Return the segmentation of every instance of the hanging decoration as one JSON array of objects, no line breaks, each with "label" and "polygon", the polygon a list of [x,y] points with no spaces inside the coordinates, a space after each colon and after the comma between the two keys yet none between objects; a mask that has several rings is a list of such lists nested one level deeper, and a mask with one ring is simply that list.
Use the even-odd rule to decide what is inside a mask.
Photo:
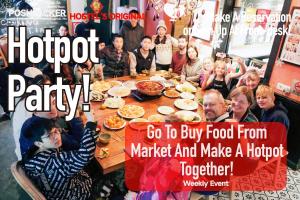
[{"label": "hanging decoration", "polygon": [[91,4],[90,5],[90,6],[94,12],[94,13],[99,14],[103,8],[104,7],[100,1],[98,0],[93,0]]},{"label": "hanging decoration", "polygon": [[186,15],[186,2],[184,1],[179,0],[179,1],[174,0],[173,0],[168,1],[164,6],[164,13],[168,15],[171,19],[171,21],[176,21],[176,19],[180,18],[185,15]]},{"label": "hanging decoration", "polygon": [[164,5],[164,0],[148,0],[146,8],[147,11],[151,10],[149,9],[152,8],[154,9],[154,13],[153,20],[154,21],[158,19],[159,19],[159,14],[163,11]]},{"label": "hanging decoration", "polygon": [[168,0],[166,4],[164,4],[164,13],[167,15],[171,18],[171,21],[175,21],[178,19],[182,19],[180,18],[187,15],[191,15],[190,24],[189,22],[189,27],[191,27],[193,23],[194,13],[202,6],[203,2],[203,0]]}]

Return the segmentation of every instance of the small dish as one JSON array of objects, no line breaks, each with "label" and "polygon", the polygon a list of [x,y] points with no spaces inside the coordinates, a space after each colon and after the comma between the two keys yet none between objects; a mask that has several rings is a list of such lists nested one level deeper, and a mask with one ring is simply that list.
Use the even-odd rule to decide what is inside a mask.
[{"label": "small dish", "polygon": [[111,138],[111,135],[107,133],[101,133],[98,139],[102,144],[108,144]]},{"label": "small dish", "polygon": [[175,111],[172,107],[166,106],[161,106],[159,107],[158,108],[158,112],[164,115],[168,115],[175,112]]},{"label": "small dish", "polygon": [[195,97],[196,96],[189,92],[184,92],[180,94],[180,97],[184,99],[188,99],[193,100]]}]

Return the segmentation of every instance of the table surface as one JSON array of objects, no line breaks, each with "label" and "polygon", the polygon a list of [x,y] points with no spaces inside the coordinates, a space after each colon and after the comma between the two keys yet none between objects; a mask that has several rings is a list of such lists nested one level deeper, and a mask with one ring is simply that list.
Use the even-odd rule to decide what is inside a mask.
[{"label": "table surface", "polygon": [[[115,131],[107,129],[103,126],[104,119],[112,115],[117,115],[117,109],[111,109],[107,108],[103,110],[100,110],[101,103],[97,102],[91,102],[91,106],[94,111],[95,118],[101,126],[102,128],[101,132],[110,133],[112,137],[109,143],[105,145],[98,143],[96,149],[96,156],[100,150],[100,148],[105,147],[109,149],[109,157],[101,159],[97,157],[96,158],[102,169],[104,174],[112,172],[124,167],[125,159],[125,154],[124,150],[125,146],[125,128]],[[148,118],[149,116],[154,114],[158,114],[157,109],[160,106],[169,106],[175,109],[175,111],[180,111],[174,105],[175,99],[169,98],[162,95],[160,98],[143,102],[138,102],[133,96],[129,96],[124,98],[126,104],[130,104],[142,106],[144,108],[145,112],[144,118]],[[131,80],[130,76],[122,77],[107,80],[115,80],[124,81]],[[138,76],[136,79],[131,79],[137,81],[140,80],[149,79],[149,77],[142,76]],[[203,117],[202,107],[199,105],[198,109],[198,113]]]}]

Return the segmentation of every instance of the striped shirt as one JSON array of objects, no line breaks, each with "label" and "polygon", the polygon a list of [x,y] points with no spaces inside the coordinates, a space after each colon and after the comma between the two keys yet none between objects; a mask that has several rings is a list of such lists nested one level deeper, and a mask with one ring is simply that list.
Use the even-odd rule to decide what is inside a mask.
[{"label": "striped shirt", "polygon": [[24,163],[24,168],[26,173],[40,189],[47,199],[85,199],[89,198],[91,190],[92,181],[88,174],[82,170],[89,162],[93,158],[96,145],[95,139],[96,137],[95,130],[96,126],[94,123],[88,122],[82,138],[80,142],[80,147],[78,150],[68,151],[58,151],[57,149],[53,149],[41,152],[37,154],[31,159]]}]

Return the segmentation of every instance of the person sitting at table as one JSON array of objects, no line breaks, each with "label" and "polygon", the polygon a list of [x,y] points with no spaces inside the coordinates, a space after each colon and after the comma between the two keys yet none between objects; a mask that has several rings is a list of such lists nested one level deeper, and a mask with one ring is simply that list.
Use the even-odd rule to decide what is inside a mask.
[{"label": "person sitting at table", "polygon": [[256,69],[252,69],[250,70],[249,70],[240,78],[238,83],[237,83],[236,87],[242,86],[246,86],[254,92],[256,92],[256,90],[260,82],[260,78],[259,74]]},{"label": "person sitting at table", "polygon": [[257,87],[256,95],[256,99],[258,106],[262,109],[261,122],[279,122],[283,124],[288,132],[290,124],[287,114],[287,109],[280,103],[282,102],[275,102],[275,97],[273,89],[270,87],[265,85],[261,85]]},{"label": "person sitting at table", "polygon": [[124,46],[125,50],[132,52],[140,46],[140,42],[141,42],[144,35],[144,29],[139,23],[139,18],[138,20],[139,12],[136,10],[134,9],[129,12],[129,15],[133,16],[130,19],[130,20],[124,22],[120,30],[120,35],[122,35],[124,39]]},{"label": "person sitting at table", "polygon": [[25,172],[47,199],[88,199],[91,194],[92,181],[90,177],[83,169],[90,161],[94,156],[96,145],[96,133],[95,131],[96,125],[93,121],[93,116],[89,113],[87,115],[88,121],[81,140],[79,149],[70,151],[60,150],[62,143],[62,139],[60,130],[51,120],[34,116],[25,122],[22,128],[20,142],[22,154],[22,164]]},{"label": "person sitting at table", "polygon": [[[258,87],[261,80],[259,74],[257,70],[253,69],[249,70],[239,79],[239,80],[236,86],[237,87],[242,86],[246,86],[253,91],[254,97],[256,96],[256,91]],[[257,105],[256,98],[255,100],[252,107],[251,108],[252,113],[259,119],[261,118],[261,108]]]},{"label": "person sitting at table", "polygon": [[183,67],[181,73],[181,82],[190,81],[195,81],[195,82],[199,80],[199,76],[201,72],[201,62],[199,58],[198,57],[198,51],[196,47],[197,46],[189,46],[187,50],[187,62]]},{"label": "person sitting at table", "polygon": [[134,50],[132,54],[130,51],[129,55],[130,61],[130,74],[132,75],[136,75],[137,73],[141,73],[144,70],[149,70],[151,75],[152,74],[156,71],[155,57],[154,53],[150,50],[151,44],[151,37],[147,36],[144,36],[142,39],[140,48]]},{"label": "person sitting at table", "polygon": [[183,66],[187,63],[187,58],[186,54],[187,50],[187,40],[188,40],[186,36],[184,35],[180,35],[178,39],[178,48],[179,50],[174,53],[172,57],[172,60],[171,65],[169,70],[170,70],[175,73],[179,75],[181,75],[182,70]]},{"label": "person sitting at table", "polygon": [[169,34],[165,34],[167,33],[167,27],[164,20],[160,20],[156,28],[156,35],[152,35],[152,46],[155,51],[156,59],[156,66],[158,70],[169,70],[172,60],[172,52],[173,48],[178,46],[178,41]]},{"label": "person sitting at table", "polygon": [[215,64],[212,58],[211,57],[207,57],[203,59],[202,65],[202,69],[201,73],[199,77],[199,84],[201,87],[205,79],[205,77],[209,77],[212,73],[214,68],[214,64]]},{"label": "person sitting at table", "polygon": [[123,37],[120,35],[114,35],[112,41],[113,45],[108,46],[101,50],[100,55],[101,62],[105,65],[103,70],[104,76],[105,78],[110,77],[114,77],[127,76],[129,73],[129,53],[123,49],[123,42],[124,44]]},{"label": "person sitting at table", "polygon": [[99,80],[103,80],[103,65],[101,64],[93,64],[89,58],[87,61],[81,64],[76,64],[74,68],[74,71],[76,83],[81,83],[82,81],[82,74],[84,73],[88,73],[92,76],[90,76],[90,81],[93,82],[97,79]]},{"label": "person sitting at table", "polygon": [[205,115],[206,120],[212,122],[225,122],[225,120],[229,118],[229,114],[226,110],[226,106],[225,101],[222,95],[218,90],[212,89],[207,91],[206,91],[203,97],[203,108]]},{"label": "person sitting at table", "polygon": [[244,122],[258,122],[258,120],[255,116],[250,110],[251,106],[253,105],[254,99],[253,93],[252,90],[245,86],[235,88],[230,94],[229,97],[231,100],[231,105],[232,111],[230,114],[231,120],[227,120],[229,121]]},{"label": "person sitting at table", "polygon": [[216,61],[213,71],[213,72],[210,76],[206,77],[202,84],[202,89],[208,90],[209,89],[217,89],[222,94],[224,98],[227,98],[229,91],[230,82],[233,78],[237,78],[241,76],[246,73],[246,68],[243,60],[239,58],[238,61],[240,68],[239,72],[231,73],[227,74],[226,71],[226,63],[223,61]]},{"label": "person sitting at table", "polygon": [[70,65],[66,63],[62,63],[64,64],[61,64],[61,71],[60,75],[62,76],[63,80],[63,84],[74,85],[75,83],[75,75],[74,75],[72,67],[70,67]]}]

